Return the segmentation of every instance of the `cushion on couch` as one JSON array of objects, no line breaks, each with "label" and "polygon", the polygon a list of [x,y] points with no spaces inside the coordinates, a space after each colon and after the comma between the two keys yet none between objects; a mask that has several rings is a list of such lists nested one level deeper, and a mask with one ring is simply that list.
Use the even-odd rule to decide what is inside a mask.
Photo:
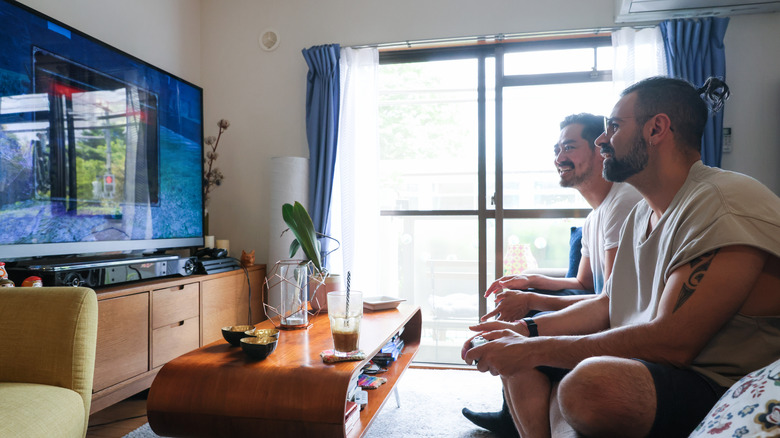
[{"label": "cushion on couch", "polygon": [[734,384],[720,399],[690,436],[690,438],[719,437],[739,438],[744,437],[780,437],[780,358],[773,363],[747,375]]},{"label": "cushion on couch", "polygon": [[566,277],[576,277],[578,272],[581,255],[582,246],[581,242],[582,238],[582,227],[571,227],[569,255],[569,265]]}]

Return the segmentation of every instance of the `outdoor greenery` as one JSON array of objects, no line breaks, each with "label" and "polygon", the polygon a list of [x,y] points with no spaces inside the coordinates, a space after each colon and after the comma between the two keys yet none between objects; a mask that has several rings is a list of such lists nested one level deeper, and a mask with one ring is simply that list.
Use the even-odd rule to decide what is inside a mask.
[{"label": "outdoor greenery", "polygon": [[[102,184],[102,177],[107,173],[106,164],[107,146],[105,140],[106,136],[103,129],[83,131],[81,134],[85,137],[77,142],[77,155],[76,159],[77,171],[77,196],[79,200],[89,200],[96,201],[93,191],[93,182],[97,181]],[[107,204],[116,204],[124,192],[126,155],[127,147],[125,137],[125,127],[110,127],[109,137],[111,141],[111,159],[110,172],[114,177],[114,190],[115,196],[110,200],[105,200]]]},{"label": "outdoor greenery", "polygon": [[379,106],[379,118],[380,160],[399,160],[449,158],[461,158],[474,159],[474,126],[476,115],[469,112],[471,106],[475,111],[476,82],[473,90],[459,89],[447,83],[446,70],[443,65],[439,74],[432,74],[432,63],[410,63],[383,66],[380,73],[381,100]]}]

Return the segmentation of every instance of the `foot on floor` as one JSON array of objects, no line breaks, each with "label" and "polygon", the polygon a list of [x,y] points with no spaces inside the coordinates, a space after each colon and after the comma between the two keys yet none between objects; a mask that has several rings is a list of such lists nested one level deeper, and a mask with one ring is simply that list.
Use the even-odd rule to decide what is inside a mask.
[{"label": "foot on floor", "polygon": [[467,408],[463,408],[462,413],[466,418],[476,425],[490,431],[503,438],[519,438],[518,434],[511,417],[508,411],[488,412],[474,412]]}]

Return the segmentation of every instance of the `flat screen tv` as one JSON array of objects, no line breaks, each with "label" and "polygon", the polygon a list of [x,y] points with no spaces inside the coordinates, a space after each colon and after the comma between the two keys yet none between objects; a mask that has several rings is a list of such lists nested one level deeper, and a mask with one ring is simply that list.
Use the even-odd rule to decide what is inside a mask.
[{"label": "flat screen tv", "polygon": [[202,146],[203,128],[202,89],[25,6],[9,0],[0,0],[0,261],[50,256],[145,252],[172,248],[195,247],[203,244]]}]

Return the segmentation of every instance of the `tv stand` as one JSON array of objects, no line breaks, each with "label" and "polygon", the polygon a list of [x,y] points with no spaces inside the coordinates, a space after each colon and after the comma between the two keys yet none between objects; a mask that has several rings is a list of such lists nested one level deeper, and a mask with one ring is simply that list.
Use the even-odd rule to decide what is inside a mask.
[{"label": "tv stand", "polygon": [[254,265],[247,268],[215,274],[157,279],[95,289],[98,301],[98,331],[91,413],[97,412],[148,388],[162,366],[170,360],[206,344],[222,339],[221,327],[247,323],[251,308],[252,324],[256,324],[265,319],[263,308],[265,265]]}]

